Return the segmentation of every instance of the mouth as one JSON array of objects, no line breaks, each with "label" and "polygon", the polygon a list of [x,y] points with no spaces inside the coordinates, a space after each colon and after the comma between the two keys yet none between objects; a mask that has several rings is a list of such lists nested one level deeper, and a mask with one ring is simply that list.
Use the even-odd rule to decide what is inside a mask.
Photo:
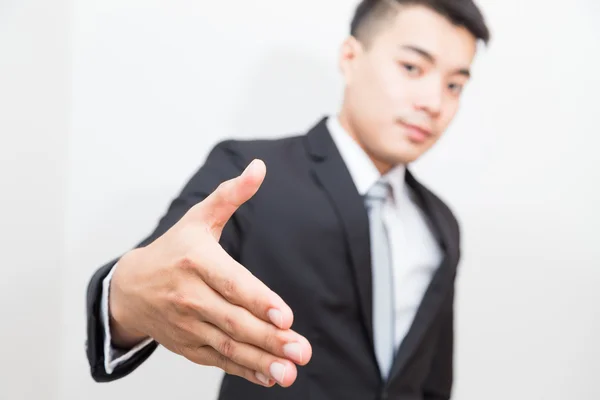
[{"label": "mouth", "polygon": [[432,131],[421,126],[407,123],[400,121],[401,126],[403,127],[410,140],[417,143],[422,143],[424,142],[433,135]]}]

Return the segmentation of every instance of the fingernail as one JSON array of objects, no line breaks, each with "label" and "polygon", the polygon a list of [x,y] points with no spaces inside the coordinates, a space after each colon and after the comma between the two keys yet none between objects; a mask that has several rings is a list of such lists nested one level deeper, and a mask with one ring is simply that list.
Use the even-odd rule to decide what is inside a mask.
[{"label": "fingernail", "polygon": [[278,382],[283,385],[285,374],[285,367],[282,363],[275,362],[271,364],[270,369],[271,376]]},{"label": "fingernail", "polygon": [[255,376],[259,381],[265,385],[269,386],[270,385],[269,378],[268,378],[264,375],[261,373],[257,371],[256,373],[255,371]]},{"label": "fingernail", "polygon": [[279,310],[275,309],[270,309],[268,312],[268,316],[272,323],[278,327],[282,329],[283,322],[282,318],[282,314]]},{"label": "fingernail", "polygon": [[299,343],[288,343],[283,346],[283,349],[285,356],[289,358],[298,363],[302,363],[302,351],[301,347]]}]

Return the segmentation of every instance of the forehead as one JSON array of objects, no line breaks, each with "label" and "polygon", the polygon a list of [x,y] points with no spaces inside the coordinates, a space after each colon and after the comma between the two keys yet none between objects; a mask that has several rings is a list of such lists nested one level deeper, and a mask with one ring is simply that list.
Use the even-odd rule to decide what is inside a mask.
[{"label": "forehead", "polygon": [[451,67],[461,66],[468,66],[473,60],[477,47],[477,40],[466,28],[457,26],[440,14],[424,6],[400,6],[399,11],[392,22],[381,33],[380,38],[385,47],[400,47],[406,45],[418,47],[433,55],[436,60]]}]

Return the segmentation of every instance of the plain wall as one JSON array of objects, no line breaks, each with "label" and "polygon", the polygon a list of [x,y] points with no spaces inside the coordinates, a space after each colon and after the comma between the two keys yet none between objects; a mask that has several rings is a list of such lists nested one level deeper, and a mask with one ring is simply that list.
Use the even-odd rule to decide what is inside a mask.
[{"label": "plain wall", "polygon": [[69,108],[69,71],[70,67],[69,36],[71,4],[65,0],[2,0],[0,7],[0,400],[40,399],[57,399],[60,382],[61,337],[68,330],[62,325],[61,310],[61,295],[64,260],[64,210],[66,195],[67,146],[70,121]]},{"label": "plain wall", "polygon": [[[594,239],[599,220],[596,206],[600,197],[593,184],[600,181],[600,169],[595,158],[599,141],[594,119],[600,89],[598,48],[600,31],[592,22],[600,17],[596,2],[581,0],[568,3],[480,1],[495,35],[489,50],[483,49],[457,119],[438,146],[414,167],[420,177],[453,205],[464,229],[464,257],[458,282],[457,317],[456,400],[555,399],[600,399],[600,387],[593,383],[600,350],[600,333],[599,252]],[[171,396],[181,399],[214,398],[221,374],[161,350],[134,374],[119,382],[106,385],[91,384],[80,345],[83,340],[82,290],[93,270],[149,233],[185,180],[199,167],[212,144],[226,137],[272,137],[304,131],[324,114],[337,111],[343,86],[337,70],[337,57],[355,2],[329,1],[282,2],[273,0],[216,2],[98,1],[76,2],[74,36],[74,106],[67,235],[68,248],[66,318],[77,328],[68,332],[63,371],[63,397],[160,399]]]},{"label": "plain wall", "polygon": [[[289,2],[270,0],[216,2],[139,0],[65,1],[6,0],[0,3],[0,116],[2,277],[0,281],[0,399],[214,399],[221,377],[219,370],[201,367],[161,349],[131,376],[110,384],[93,383],[85,357],[85,290],[94,269],[130,248],[152,230],[170,202],[216,142],[229,137],[274,137],[304,132],[323,115],[338,110],[343,85],[337,70],[337,55],[356,2],[341,0]],[[599,142],[596,120],[599,86],[600,3],[590,0],[565,2],[480,0],[494,35],[490,49],[483,49],[457,119],[435,148],[412,168],[421,180],[446,199],[459,217],[463,230],[463,255],[458,282],[455,400],[591,400],[600,398],[596,362],[600,355],[600,313],[600,249],[597,245],[600,164],[596,159]]]}]

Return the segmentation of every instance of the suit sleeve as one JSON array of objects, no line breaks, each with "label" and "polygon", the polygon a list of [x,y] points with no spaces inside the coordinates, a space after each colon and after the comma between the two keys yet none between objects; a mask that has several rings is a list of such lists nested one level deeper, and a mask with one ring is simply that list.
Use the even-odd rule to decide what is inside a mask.
[{"label": "suit sleeve", "polygon": [[[172,202],[152,233],[135,247],[142,247],[148,245],[163,234],[184,216],[187,211],[194,205],[200,202],[216,189],[222,182],[238,176],[247,165],[238,153],[232,150],[232,141],[225,141],[220,143],[211,150],[205,162],[186,184],[180,193]],[[87,326],[86,353],[92,377],[96,382],[110,382],[121,378],[131,373],[141,365],[157,349],[157,342],[152,342],[145,346],[128,359],[120,364],[109,374],[105,368],[104,342],[105,338],[101,307],[104,280],[118,261],[118,257],[97,270],[90,279],[87,290],[87,302],[86,306]],[[234,258],[238,258],[240,237],[239,218],[235,214],[226,225],[223,230],[220,241],[223,248]]]},{"label": "suit sleeve", "polygon": [[450,307],[443,316],[441,323],[441,329],[436,348],[436,353],[432,363],[431,368],[423,388],[423,400],[449,400],[451,396],[453,381],[454,345],[454,312],[453,308],[454,294],[454,290],[452,290],[449,297]]},{"label": "suit sleeve", "polygon": [[100,308],[101,310],[101,321],[104,337],[104,367],[107,374],[111,374],[119,365],[125,362],[145,347],[153,343],[153,339],[149,338],[134,346],[130,349],[122,349],[115,347],[112,341],[110,326],[110,318],[109,301],[110,285],[113,273],[117,267],[116,264],[111,270],[108,276],[103,281],[102,295]]}]

